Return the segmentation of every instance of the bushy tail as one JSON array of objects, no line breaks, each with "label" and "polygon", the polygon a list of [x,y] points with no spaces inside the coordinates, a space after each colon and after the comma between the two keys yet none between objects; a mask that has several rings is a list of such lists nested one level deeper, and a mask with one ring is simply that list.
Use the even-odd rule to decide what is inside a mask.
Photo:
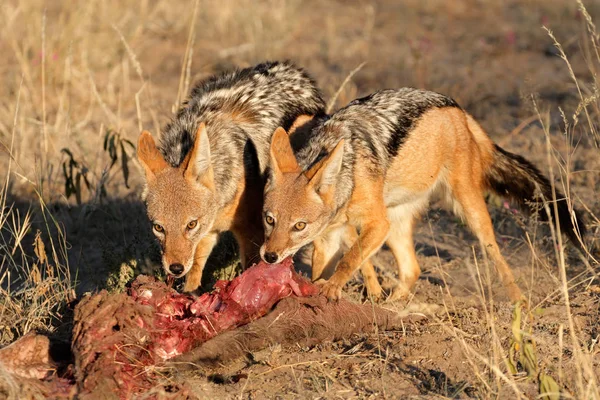
[{"label": "bushy tail", "polygon": [[[548,220],[548,214],[543,206],[544,202],[553,202],[551,183],[534,165],[522,157],[506,151],[497,145],[494,145],[493,162],[486,172],[486,178],[490,189],[499,195],[517,203],[522,210],[538,214],[542,220]],[[581,213],[575,210],[571,211],[566,198],[562,193],[556,190],[556,201],[560,226],[561,230],[577,248],[584,252],[582,244],[578,236],[583,239],[586,233],[586,227],[581,218]],[[553,204],[549,204],[550,208],[551,219],[556,227],[555,214]]]}]

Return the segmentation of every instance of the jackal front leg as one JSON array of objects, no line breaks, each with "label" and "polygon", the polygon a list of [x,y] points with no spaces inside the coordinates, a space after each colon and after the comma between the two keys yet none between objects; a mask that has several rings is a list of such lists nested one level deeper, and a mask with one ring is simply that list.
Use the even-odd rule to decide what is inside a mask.
[{"label": "jackal front leg", "polygon": [[341,257],[342,250],[341,246],[342,237],[345,231],[344,227],[338,227],[329,230],[322,234],[320,237],[313,241],[313,247],[314,247],[312,259],[312,280],[316,281],[320,279],[326,279],[333,274],[335,266]]},{"label": "jackal front leg", "polygon": [[328,281],[323,284],[321,292],[331,300],[336,300],[340,298],[343,287],[353,275],[381,246],[386,239],[389,229],[389,223],[385,214],[377,218],[371,219],[367,222],[362,224],[360,234],[350,249],[343,257],[338,264],[335,272]]},{"label": "jackal front leg", "polygon": [[201,239],[196,248],[192,267],[186,276],[186,281],[184,287],[184,292],[191,292],[196,290],[200,285],[203,272],[206,262],[218,240],[218,235],[215,233],[210,233]]},{"label": "jackal front leg", "polygon": [[[363,278],[367,291],[368,296],[377,301],[381,298],[382,293],[382,289],[378,281],[374,267],[370,259],[366,259],[360,267]],[[347,224],[344,237],[344,241],[347,248],[351,248],[358,238],[358,233],[355,227]]]},{"label": "jackal front leg", "polygon": [[259,250],[261,241],[265,234],[260,235],[235,235],[238,243],[240,256],[240,261],[243,269],[246,269],[260,261],[260,255]]}]

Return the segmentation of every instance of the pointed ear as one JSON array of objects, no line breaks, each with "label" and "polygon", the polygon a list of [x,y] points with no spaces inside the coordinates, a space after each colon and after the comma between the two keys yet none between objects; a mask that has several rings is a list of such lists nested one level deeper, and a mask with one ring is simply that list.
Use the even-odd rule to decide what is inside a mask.
[{"label": "pointed ear", "polygon": [[276,129],[271,140],[270,155],[271,168],[277,173],[301,172],[301,171],[291,146],[288,135],[282,127]]},{"label": "pointed ear", "polygon": [[309,185],[313,187],[317,193],[322,194],[329,190],[330,187],[337,181],[338,175],[341,169],[342,165],[344,150],[344,141],[342,138],[338,143],[332,152],[326,157],[319,162],[304,174],[310,179]]},{"label": "pointed ear", "polygon": [[147,131],[142,131],[138,140],[137,153],[137,157],[140,163],[144,168],[147,182],[154,179],[157,173],[168,167],[168,165],[159,151],[151,134]]},{"label": "pointed ear", "polygon": [[182,168],[184,168],[184,175],[187,180],[194,182],[198,182],[210,188],[214,188],[213,171],[211,163],[211,159],[210,146],[206,129],[205,123],[201,123],[197,130],[195,138],[194,145],[192,149],[182,164]]},{"label": "pointed ear", "polygon": [[312,115],[301,114],[303,115],[298,116],[291,126],[289,130],[288,131],[288,135],[290,136],[300,127],[313,119]]}]

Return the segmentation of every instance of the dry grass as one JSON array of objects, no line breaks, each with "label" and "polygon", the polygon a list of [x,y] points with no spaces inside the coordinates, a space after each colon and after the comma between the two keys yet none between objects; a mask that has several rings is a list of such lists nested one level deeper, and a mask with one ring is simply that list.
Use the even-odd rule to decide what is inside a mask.
[{"label": "dry grass", "polygon": [[[68,338],[68,303],[78,293],[111,285],[120,287],[132,273],[152,272],[157,254],[138,197],[140,182],[132,148],[142,127],[156,133],[173,114],[194,81],[226,68],[249,65],[265,59],[292,59],[312,72],[335,108],[379,88],[417,86],[449,94],[475,116],[501,146],[524,155],[541,167],[575,207],[588,210],[592,236],[598,237],[600,205],[600,96],[599,92],[600,38],[595,24],[600,20],[600,8],[591,2],[550,0],[496,2],[467,0],[448,3],[436,1],[321,2],[228,0],[219,2],[204,0],[178,2],[141,0],[127,3],[112,0],[66,3],[37,0],[7,0],[0,5],[0,49],[7,62],[0,64],[0,166],[0,344],[6,344],[31,330],[44,330],[62,339]],[[429,316],[427,322],[409,323],[404,331],[357,338],[312,349],[283,350],[276,347],[255,356],[266,360],[247,366],[230,366],[227,372],[244,370],[250,377],[236,384],[217,385],[195,376],[199,396],[269,396],[285,391],[301,397],[397,396],[418,393],[442,397],[524,398],[559,388],[563,397],[599,399],[598,263],[589,255],[585,262],[565,251],[560,233],[516,217],[501,202],[491,206],[502,248],[531,298],[519,319],[503,296],[492,267],[465,243],[475,244],[447,214],[433,211],[416,235],[425,274],[445,282],[445,289],[420,281],[414,298],[405,304],[388,305],[399,310],[417,310]],[[383,250],[377,260],[385,281],[394,281],[389,253]],[[215,255],[212,264],[231,264],[223,252]],[[349,293],[359,300],[361,286],[350,286]]]}]

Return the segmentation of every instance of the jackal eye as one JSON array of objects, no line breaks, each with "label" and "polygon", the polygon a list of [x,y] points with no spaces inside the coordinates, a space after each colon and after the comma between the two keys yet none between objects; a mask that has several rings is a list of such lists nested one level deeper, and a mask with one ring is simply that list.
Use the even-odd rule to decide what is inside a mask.
[{"label": "jackal eye", "polygon": [[267,224],[272,226],[273,224],[274,226],[275,221],[273,217],[269,215],[268,214],[265,218],[265,220]]},{"label": "jackal eye", "polygon": [[190,230],[194,229],[197,225],[198,224],[197,220],[194,220],[190,221],[187,225],[187,229]]},{"label": "jackal eye", "polygon": [[164,227],[159,224],[153,224],[153,228],[156,232],[161,233],[165,232],[164,231]]},{"label": "jackal eye", "polygon": [[299,231],[301,231],[305,229],[307,224],[305,222],[299,221],[301,222],[297,222],[294,226],[294,230]]}]

